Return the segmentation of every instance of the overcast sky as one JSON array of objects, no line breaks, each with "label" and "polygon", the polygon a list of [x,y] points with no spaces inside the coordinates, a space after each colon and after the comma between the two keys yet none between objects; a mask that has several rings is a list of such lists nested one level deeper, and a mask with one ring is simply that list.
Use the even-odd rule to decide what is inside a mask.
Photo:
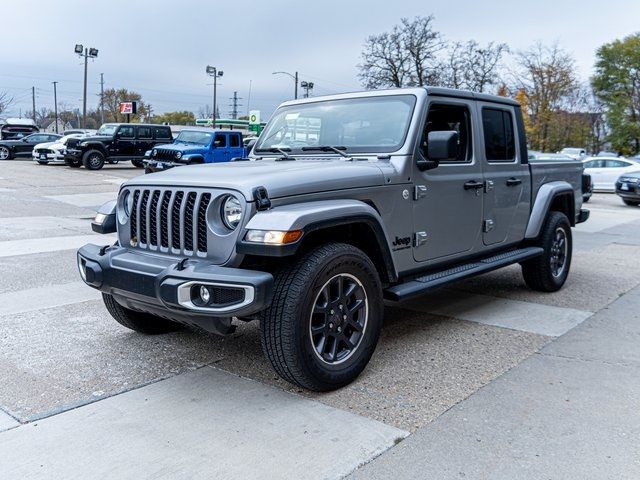
[{"label": "overcast sky", "polygon": [[74,108],[82,105],[82,63],[72,50],[76,42],[99,49],[99,58],[89,63],[89,106],[94,109],[98,102],[99,74],[104,72],[106,88],[123,87],[139,91],[156,112],[179,110],[198,111],[199,107],[211,103],[211,80],[205,73],[206,64],[212,64],[225,72],[218,90],[218,101],[222,115],[227,117],[229,100],[235,90],[242,99],[241,114],[248,108],[250,81],[252,85],[250,108],[262,110],[264,120],[280,102],[293,97],[293,81],[285,76],[271,74],[276,71],[300,72],[301,80],[314,81],[314,95],[360,90],[356,67],[363,42],[368,35],[388,30],[403,17],[434,14],[436,28],[449,40],[462,41],[474,39],[482,43],[491,41],[507,43],[513,50],[526,48],[538,39],[548,44],[556,41],[575,56],[580,76],[586,80],[591,73],[595,51],[600,44],[640,31],[640,1],[532,0],[527,1],[467,0],[430,2],[422,0],[380,1],[325,0],[318,2],[271,0],[234,2],[194,0],[166,1],[0,0],[0,40],[0,90],[8,92],[17,99],[6,117],[31,109],[31,87],[36,86],[36,108],[53,106],[52,80],[58,81],[59,101]]}]

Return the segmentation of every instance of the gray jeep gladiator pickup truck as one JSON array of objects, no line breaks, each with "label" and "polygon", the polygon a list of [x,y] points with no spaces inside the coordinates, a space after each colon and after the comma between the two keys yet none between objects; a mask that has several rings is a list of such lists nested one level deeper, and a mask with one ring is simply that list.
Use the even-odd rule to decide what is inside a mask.
[{"label": "gray jeep gladiator pickup truck", "polygon": [[191,166],[131,179],[122,186],[117,199],[101,208],[92,226],[99,233],[117,232],[117,241],[111,246],[85,245],[76,255],[81,276],[87,284],[101,291],[108,312],[123,326],[149,335],[171,331],[185,324],[221,334],[233,332],[233,322],[259,320],[263,351],[280,377],[316,392],[339,388],[354,380],[364,369],[373,354],[381,330],[384,304],[406,300],[441,286],[519,262],[527,286],[550,293],[562,287],[569,272],[572,255],[572,227],[588,218],[588,211],[582,209],[581,162],[529,162],[520,106],[511,99],[439,88],[413,88],[309,98],[283,103],[273,115],[247,161]]}]

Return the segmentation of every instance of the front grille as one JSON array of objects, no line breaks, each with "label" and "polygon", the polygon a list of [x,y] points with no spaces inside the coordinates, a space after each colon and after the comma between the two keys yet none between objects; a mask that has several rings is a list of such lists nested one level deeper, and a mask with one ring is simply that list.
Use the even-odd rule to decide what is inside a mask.
[{"label": "front grille", "polygon": [[131,245],[135,247],[152,250],[169,249],[180,252],[185,255],[206,254],[208,245],[208,230],[206,220],[206,212],[211,200],[211,194],[194,191],[151,189],[136,189],[132,191],[133,201],[130,217],[130,231]]},{"label": "front grille", "polygon": [[36,153],[39,154],[43,154],[41,153],[48,154],[52,154],[56,153],[52,150],[50,149],[44,149],[40,148],[42,149],[36,149]]},{"label": "front grille", "polygon": [[176,151],[171,149],[156,148],[155,150],[157,153],[152,157],[154,160],[158,160],[173,161],[177,160],[176,155]]},{"label": "front grille", "polygon": [[591,176],[588,174],[583,173],[582,176],[582,183],[581,187],[583,193],[587,193],[591,192],[592,188],[592,183]]}]

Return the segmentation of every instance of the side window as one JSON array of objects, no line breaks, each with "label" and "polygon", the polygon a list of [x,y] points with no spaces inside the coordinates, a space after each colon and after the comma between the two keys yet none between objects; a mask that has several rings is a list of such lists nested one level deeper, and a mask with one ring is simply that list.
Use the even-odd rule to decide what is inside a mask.
[{"label": "side window", "polygon": [[606,163],[606,167],[609,168],[623,168],[629,166],[630,164],[620,160],[607,160]]},{"label": "side window", "polygon": [[601,160],[593,160],[586,163],[585,168],[604,168],[605,166],[605,161]]},{"label": "side window", "polygon": [[466,162],[470,161],[472,150],[470,113],[467,107],[463,105],[432,104],[429,109],[421,144],[422,153],[426,158],[427,154],[427,146],[428,134],[433,131],[448,131],[455,130],[459,133],[458,153],[454,162],[443,162],[443,163]]},{"label": "side window", "polygon": [[239,147],[240,145],[240,136],[237,134],[230,134],[229,139],[230,147]]},{"label": "side window", "polygon": [[153,127],[153,132],[155,139],[165,139],[167,140],[171,138],[170,132],[170,128],[160,127]]},{"label": "side window", "polygon": [[138,138],[141,139],[151,139],[152,137],[152,132],[151,127],[146,127],[140,126],[137,128],[138,132]]},{"label": "side window", "polygon": [[119,134],[121,138],[123,138],[130,139],[135,137],[135,131],[133,126],[122,126],[118,131]]},{"label": "side window", "polygon": [[224,134],[216,134],[215,136],[214,143],[216,147],[226,147],[227,145],[226,139],[226,135]]},{"label": "side window", "polygon": [[511,161],[515,159],[515,141],[513,119],[511,112],[505,110],[490,108],[482,108],[482,115],[485,149],[485,156],[488,161]]}]

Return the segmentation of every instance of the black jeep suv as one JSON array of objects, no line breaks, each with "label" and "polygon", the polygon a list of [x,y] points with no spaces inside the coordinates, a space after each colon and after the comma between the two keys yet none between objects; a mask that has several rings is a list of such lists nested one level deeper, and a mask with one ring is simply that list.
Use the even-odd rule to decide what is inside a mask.
[{"label": "black jeep suv", "polygon": [[120,160],[130,160],[135,166],[140,168],[144,166],[142,161],[146,152],[158,144],[171,143],[173,139],[170,127],[165,125],[135,124],[113,124],[103,124],[94,136],[68,140],[65,162],[68,166],[77,168],[83,165],[89,170],[98,170],[102,168],[106,161],[114,163]]}]

